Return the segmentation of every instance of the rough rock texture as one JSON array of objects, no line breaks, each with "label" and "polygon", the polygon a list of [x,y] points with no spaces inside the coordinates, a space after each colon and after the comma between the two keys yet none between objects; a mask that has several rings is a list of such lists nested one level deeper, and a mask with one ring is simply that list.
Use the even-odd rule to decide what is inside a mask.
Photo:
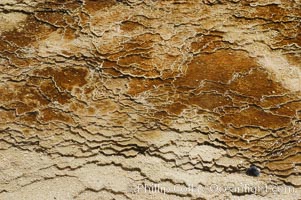
[{"label": "rough rock texture", "polygon": [[[0,199],[31,199],[89,200],[98,199],[265,199],[297,199],[301,197],[301,138],[301,2],[297,0],[130,0],[0,0]],[[262,169],[259,177],[246,176],[245,171],[252,163]]]}]

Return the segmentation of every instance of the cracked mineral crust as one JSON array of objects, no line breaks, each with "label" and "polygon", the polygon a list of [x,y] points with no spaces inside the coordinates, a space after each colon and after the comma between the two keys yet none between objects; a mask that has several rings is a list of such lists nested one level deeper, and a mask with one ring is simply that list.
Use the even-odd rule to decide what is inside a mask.
[{"label": "cracked mineral crust", "polygon": [[[276,199],[299,200],[301,196],[301,1],[295,0],[76,0],[0,0],[0,200],[101,200],[114,199],[118,200],[179,199],[195,200],[200,199]],[[253,164],[260,170],[260,177],[248,176],[245,171]]]}]

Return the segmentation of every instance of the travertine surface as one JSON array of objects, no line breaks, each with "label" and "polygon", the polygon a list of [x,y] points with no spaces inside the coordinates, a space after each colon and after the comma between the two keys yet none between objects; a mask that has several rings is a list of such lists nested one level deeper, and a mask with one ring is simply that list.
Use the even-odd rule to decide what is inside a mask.
[{"label": "travertine surface", "polygon": [[[301,2],[297,0],[134,0],[0,0],[0,200],[75,199],[79,200],[108,199],[261,199],[301,199],[301,139]],[[257,177],[246,176],[245,171],[253,163],[261,169],[261,175]]]}]

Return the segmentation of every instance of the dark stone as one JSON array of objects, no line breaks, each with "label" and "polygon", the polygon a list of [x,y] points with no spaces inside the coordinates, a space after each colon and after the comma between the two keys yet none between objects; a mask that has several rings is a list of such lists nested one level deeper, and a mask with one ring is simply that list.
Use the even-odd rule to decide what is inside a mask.
[{"label": "dark stone", "polygon": [[252,165],[247,169],[246,174],[250,176],[255,176],[256,177],[260,175],[260,171],[256,166]]}]

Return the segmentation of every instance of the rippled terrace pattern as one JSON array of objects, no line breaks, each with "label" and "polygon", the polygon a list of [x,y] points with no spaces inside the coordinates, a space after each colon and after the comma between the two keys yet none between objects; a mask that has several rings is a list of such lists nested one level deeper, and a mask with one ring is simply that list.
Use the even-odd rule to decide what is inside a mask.
[{"label": "rippled terrace pattern", "polygon": [[[301,1],[275,0],[266,1],[244,0],[92,0],[0,0],[0,199],[75,199],[79,200],[94,199],[236,199],[297,199],[301,197],[301,133]],[[245,172],[252,164],[260,168],[260,177],[248,176]],[[224,187],[241,188],[246,185],[250,187],[264,186],[266,190],[231,190]],[[150,190],[155,185],[166,190]],[[184,190],[192,185],[197,190]]]}]

